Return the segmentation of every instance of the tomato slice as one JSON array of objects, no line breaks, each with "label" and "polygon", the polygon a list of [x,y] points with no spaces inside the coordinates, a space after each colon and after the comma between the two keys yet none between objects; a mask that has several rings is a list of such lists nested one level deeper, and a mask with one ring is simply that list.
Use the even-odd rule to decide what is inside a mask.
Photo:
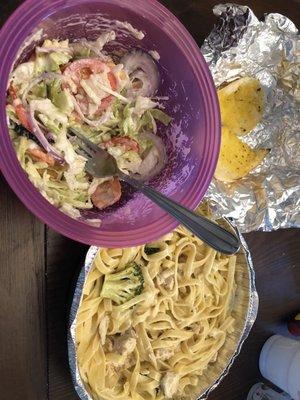
[{"label": "tomato slice", "polygon": [[99,59],[95,58],[96,59],[81,59],[73,62],[67,66],[64,71],[64,75],[72,79],[77,86],[80,86],[80,81],[83,79],[88,79],[91,74],[96,74],[103,73],[107,69],[109,72],[109,67]]},{"label": "tomato slice", "polygon": [[126,137],[115,137],[108,141],[101,143],[101,147],[106,148],[106,149],[113,146],[123,146],[127,149],[125,150],[132,150],[138,152],[140,151],[139,145],[137,141],[131,138],[124,136]]},{"label": "tomato slice", "polygon": [[31,132],[32,130],[30,122],[29,123],[28,115],[25,109],[22,104],[17,104],[16,106],[15,104],[16,113],[21,123],[27,130]]},{"label": "tomato slice", "polygon": [[55,164],[55,159],[49,154],[40,148],[31,148],[33,149],[28,148],[26,152],[30,155],[31,158],[37,161],[42,161],[53,167]]},{"label": "tomato slice", "polygon": [[108,79],[110,83],[112,90],[116,91],[117,87],[117,80],[115,76],[112,72],[108,72]]},{"label": "tomato slice", "polygon": [[94,193],[92,194],[91,199],[93,203],[97,208],[101,210],[106,208],[114,204],[120,199],[121,195],[121,185],[119,179],[115,177],[113,180],[107,181],[99,185],[98,186]]},{"label": "tomato slice", "polygon": [[8,89],[9,93],[13,100],[16,100],[18,98],[16,89],[11,83]]},{"label": "tomato slice", "polygon": [[[108,65],[104,63],[99,59],[95,58],[96,59],[83,59],[72,62],[69,66],[67,66],[63,73],[67,77],[73,81],[77,88],[78,93],[79,93],[86,97],[84,90],[80,87],[80,81],[83,79],[88,79],[91,74],[97,74],[107,71],[107,76],[110,83],[111,89],[115,91],[117,88],[117,80],[115,76]],[[108,108],[108,107],[112,102],[114,98],[112,95],[109,95],[103,99],[99,105],[99,110],[97,111],[102,111]],[[64,83],[64,87],[69,87],[68,83]],[[78,103],[85,103],[85,101],[81,101]]]},{"label": "tomato slice", "polygon": [[15,109],[18,118],[20,122],[27,130],[31,132],[32,131],[30,122],[28,116],[28,115],[19,97],[18,97],[16,88],[14,86],[10,85],[9,89],[9,93],[13,100],[13,105]]}]

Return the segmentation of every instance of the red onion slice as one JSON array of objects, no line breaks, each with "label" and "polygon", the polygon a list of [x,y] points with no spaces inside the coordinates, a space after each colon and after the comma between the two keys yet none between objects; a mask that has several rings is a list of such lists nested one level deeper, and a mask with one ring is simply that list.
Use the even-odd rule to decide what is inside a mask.
[{"label": "red onion slice", "polygon": [[37,122],[38,126],[43,130],[44,129],[45,131],[44,134],[46,138],[49,141],[50,140],[54,141],[54,137],[53,132],[52,134],[49,130],[45,130],[45,129],[44,125],[38,121]]},{"label": "red onion slice", "polygon": [[143,84],[141,88],[136,90],[132,89],[128,90],[128,94],[134,97],[140,96],[149,97],[153,96],[156,92],[159,86],[160,79],[158,70],[156,65],[154,61],[150,55],[141,51],[136,51],[126,55],[122,58],[120,62],[124,65],[124,68],[132,80],[137,79],[141,80]]},{"label": "red onion slice", "polygon": [[147,132],[143,132],[140,136],[141,139],[145,139],[150,140],[153,144],[153,146],[143,160],[139,168],[139,173],[133,175],[134,178],[138,180],[145,181],[149,180],[160,173],[164,167],[167,159],[166,154],[166,150],[163,142],[161,138],[153,133]]},{"label": "red onion slice", "polygon": [[[149,94],[152,93],[152,88],[151,84],[147,75],[144,71],[139,70],[130,75],[131,82],[135,81],[133,80],[138,80],[142,83],[142,87],[139,89],[129,89],[127,92],[128,96],[133,97],[137,97],[138,95],[146,97],[151,97],[153,96]],[[146,95],[142,94],[145,93]]]},{"label": "red onion slice", "polygon": [[31,123],[32,132],[36,137],[44,149],[45,149],[48,154],[52,155],[55,160],[60,163],[64,163],[64,159],[63,158],[55,148],[49,143],[44,134],[42,130],[39,126],[38,123],[35,118],[34,114],[35,110],[34,107],[30,106],[29,111],[30,125]]}]

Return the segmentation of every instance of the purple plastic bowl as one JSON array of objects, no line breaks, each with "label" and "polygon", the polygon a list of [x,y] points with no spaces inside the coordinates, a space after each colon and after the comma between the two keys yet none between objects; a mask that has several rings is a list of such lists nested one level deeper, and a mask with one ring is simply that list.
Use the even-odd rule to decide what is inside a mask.
[{"label": "purple plastic bowl", "polygon": [[109,19],[127,21],[146,34],[145,40],[141,41],[121,35],[119,42],[128,49],[139,47],[147,51],[157,50],[161,57],[158,63],[162,80],[159,95],[171,97],[167,104],[167,111],[173,118],[173,124],[166,129],[159,127],[159,133],[165,142],[169,161],[166,169],[150,183],[154,187],[191,209],[197,207],[205,193],[213,176],[219,152],[220,140],[220,125],[219,108],[215,88],[208,68],[194,40],[176,17],[158,2],[153,0],[26,0],[10,17],[0,32],[0,77],[0,121],[1,125],[0,144],[0,168],[7,181],[24,204],[38,217],[52,228],[64,235],[83,243],[109,247],[120,247],[133,246],[154,240],[174,229],[179,223],[142,195],[129,191],[118,206],[112,207],[104,212],[90,211],[89,217],[101,218],[103,222],[100,228],[93,227],[68,217],[49,203],[30,182],[19,164],[8,133],[5,111],[7,82],[11,68],[24,41],[38,29],[43,28],[43,33],[50,38],[68,38],[72,40],[82,37],[93,39],[107,27],[99,17],[101,15]]}]

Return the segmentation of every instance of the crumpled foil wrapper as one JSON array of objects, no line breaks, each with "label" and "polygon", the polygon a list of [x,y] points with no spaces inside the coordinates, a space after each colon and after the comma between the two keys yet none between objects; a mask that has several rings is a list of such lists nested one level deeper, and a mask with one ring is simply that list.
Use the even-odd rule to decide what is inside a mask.
[{"label": "crumpled foil wrapper", "polygon": [[246,177],[233,183],[224,183],[214,179],[209,188],[206,196],[210,203],[214,215],[232,218],[242,232],[260,230],[269,231],[281,228],[300,227],[300,38],[296,26],[285,16],[275,13],[266,15],[264,21],[260,22],[249,7],[232,4],[222,4],[214,7],[213,12],[219,19],[212,31],[205,41],[201,49],[210,69],[217,87],[226,82],[232,81],[240,77],[249,76],[259,79],[264,90],[266,107],[262,121],[252,132],[241,139],[251,146],[270,149],[269,153],[261,164]]},{"label": "crumpled foil wrapper", "polygon": [[[81,400],[92,400],[91,396],[87,392],[81,379],[77,363],[76,342],[76,333],[77,315],[81,300],[85,282],[93,264],[94,259],[99,249],[97,246],[91,246],[88,251],[85,260],[84,265],[79,274],[74,290],[73,300],[72,301],[70,310],[68,332],[68,351],[70,371],[75,390]],[[228,373],[233,363],[240,352],[243,344],[250,332],[257,316],[259,300],[255,285],[255,273],[250,253],[246,243],[239,230],[235,228],[234,224],[231,224],[228,220],[224,219],[225,226],[231,225],[238,235],[241,242],[241,248],[239,252],[242,252],[245,256],[246,261],[249,273],[249,299],[248,308],[245,319],[244,329],[238,342],[234,353],[222,373],[205,392],[199,393],[198,400],[206,400],[212,390],[214,390]]]}]

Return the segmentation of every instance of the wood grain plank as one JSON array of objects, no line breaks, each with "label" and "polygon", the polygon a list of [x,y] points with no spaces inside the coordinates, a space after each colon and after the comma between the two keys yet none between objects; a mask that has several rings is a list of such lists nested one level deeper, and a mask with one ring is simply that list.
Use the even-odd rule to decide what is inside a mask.
[{"label": "wood grain plank", "polygon": [[1,2],[0,24],[0,27],[5,23],[7,19],[12,13],[23,1],[24,0],[8,0],[10,1]]},{"label": "wood grain plank", "polygon": [[0,274],[0,291],[1,295],[0,310],[0,361],[1,399],[20,400],[43,400],[47,398],[46,330],[45,315],[45,285],[44,262],[44,225],[35,218],[21,203],[9,188],[1,174],[0,179],[0,203],[1,207],[0,220],[0,257],[1,261]]},{"label": "wood grain plank", "polygon": [[67,352],[67,325],[72,282],[78,269],[82,264],[87,248],[87,247],[63,237],[51,229],[47,229],[47,298],[48,342],[48,371],[49,393],[49,400],[74,400],[78,398],[73,388],[69,370]]}]

